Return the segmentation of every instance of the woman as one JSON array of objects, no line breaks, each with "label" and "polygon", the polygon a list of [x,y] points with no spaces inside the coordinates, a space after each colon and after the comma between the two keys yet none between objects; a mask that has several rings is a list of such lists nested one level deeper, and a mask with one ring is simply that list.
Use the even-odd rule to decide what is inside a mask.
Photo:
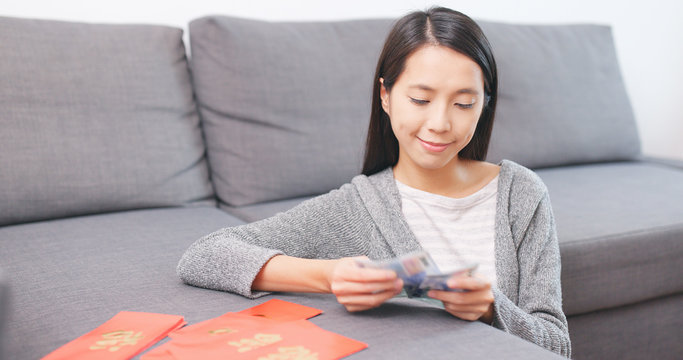
[{"label": "woman", "polygon": [[479,263],[478,276],[452,276],[447,283],[450,288],[464,290],[459,292],[430,290],[427,296],[441,301],[446,312],[468,321],[479,320],[569,357],[570,345],[566,319],[562,311],[559,249],[547,189],[533,172],[507,160],[498,165],[484,162],[492,128],[497,96],[496,66],[489,44],[480,28],[466,15],[444,8],[433,8],[427,11],[410,13],[398,21],[387,38],[376,69],[372,106],[363,173],[346,185],[271,218],[243,226],[222,229],[195,242],[184,255],[178,266],[179,276],[188,284],[257,297],[269,291],[330,292],[351,312],[375,308],[401,291],[403,284],[393,271],[360,267],[358,259],[386,259],[421,250],[427,251],[442,270],[465,259]]}]

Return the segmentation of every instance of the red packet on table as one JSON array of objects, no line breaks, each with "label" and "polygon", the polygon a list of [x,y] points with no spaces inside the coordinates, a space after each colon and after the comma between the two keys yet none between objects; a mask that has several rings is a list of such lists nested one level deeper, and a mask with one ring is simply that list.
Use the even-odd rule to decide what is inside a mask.
[{"label": "red packet on table", "polygon": [[241,311],[238,313],[254,316],[258,316],[281,321],[287,321],[309,319],[322,313],[322,310],[282,300],[278,299],[271,299],[271,300],[256,306]]},{"label": "red packet on table", "polygon": [[171,343],[167,342],[155,348],[144,354],[139,358],[142,360],[176,360],[172,355],[169,350]]},{"label": "red packet on table", "polygon": [[280,323],[280,321],[237,313],[227,313],[215,318],[211,319],[179,329],[170,333],[169,336],[175,341],[181,341],[185,343],[196,342],[200,342],[235,333],[271,326]]},{"label": "red packet on table", "polygon": [[148,347],[166,337],[169,332],[185,325],[183,316],[138,312],[132,312],[122,311],[94,330],[66,344],[44,357],[43,360],[71,359],[130,359]]},{"label": "red packet on table", "polygon": [[141,360],[151,360],[172,359],[173,357],[170,353],[170,349],[177,345],[182,346],[203,346],[204,343],[219,339],[229,339],[234,334],[236,335],[246,331],[257,330],[281,323],[280,321],[246,315],[237,313],[227,313],[215,318],[211,319],[176,330],[172,332],[168,335],[172,340],[142,355]]},{"label": "red packet on table", "polygon": [[167,350],[174,359],[261,359],[265,360],[291,358],[316,359],[338,359],[366,348],[367,344],[324,330],[306,320],[298,320],[289,322],[280,322],[271,326],[227,334],[199,344],[185,344],[174,341],[170,342]]}]

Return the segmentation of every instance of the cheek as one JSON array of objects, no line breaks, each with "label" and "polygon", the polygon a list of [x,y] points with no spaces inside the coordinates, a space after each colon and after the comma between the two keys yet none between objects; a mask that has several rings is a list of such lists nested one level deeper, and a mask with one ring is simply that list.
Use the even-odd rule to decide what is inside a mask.
[{"label": "cheek", "polygon": [[410,136],[412,132],[411,128],[404,122],[397,119],[391,121],[391,126],[394,134],[399,142],[400,143],[405,143]]},{"label": "cheek", "polygon": [[460,125],[458,131],[465,144],[469,144],[473,137],[478,123],[479,117],[478,115],[475,117],[470,117],[465,121],[460,122]]},{"label": "cheek", "polygon": [[392,109],[392,113],[396,116],[390,117],[391,125],[392,129],[397,136],[401,134],[409,134],[415,132],[419,127],[419,116],[412,111],[409,107],[403,107],[395,105]]},{"label": "cheek", "polygon": [[479,114],[471,114],[461,119],[458,123],[458,132],[469,137],[475,132],[478,122],[479,118]]}]

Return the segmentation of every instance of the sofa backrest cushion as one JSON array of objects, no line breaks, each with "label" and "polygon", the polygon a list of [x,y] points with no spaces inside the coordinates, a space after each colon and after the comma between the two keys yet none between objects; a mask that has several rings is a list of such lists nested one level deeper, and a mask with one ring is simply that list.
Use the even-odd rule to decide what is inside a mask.
[{"label": "sofa backrest cushion", "polygon": [[209,16],[190,22],[191,67],[206,137],[213,182],[219,199],[230,205],[236,206],[322,193],[342,185],[360,172],[368,121],[374,69],[384,40],[393,20],[364,20],[314,23],[276,23],[221,16]]},{"label": "sofa backrest cushion", "polygon": [[[385,20],[308,23],[267,22],[211,15],[190,23],[191,65],[208,147],[208,154],[217,194],[224,203],[237,206],[322,193],[339,186],[360,172],[369,115],[372,81],[378,55],[393,21]],[[521,25],[478,21],[491,43],[497,60],[499,76],[499,94],[497,112],[488,159],[494,163],[506,158],[533,168],[634,158],[641,152],[636,125],[620,72],[610,28],[596,25]]]},{"label": "sofa backrest cushion", "polygon": [[496,116],[487,160],[494,162],[506,158],[532,168],[605,161],[633,159],[640,154],[640,144],[635,120],[621,75],[610,27],[597,25],[524,25],[497,23],[481,21],[480,24],[492,46],[498,67],[499,81],[499,93]]},{"label": "sofa backrest cushion", "polygon": [[205,150],[193,95],[181,30],[164,26],[87,24],[1,17],[0,22],[0,129],[0,225],[103,212],[152,207],[173,206],[207,201],[215,203],[204,154]]}]

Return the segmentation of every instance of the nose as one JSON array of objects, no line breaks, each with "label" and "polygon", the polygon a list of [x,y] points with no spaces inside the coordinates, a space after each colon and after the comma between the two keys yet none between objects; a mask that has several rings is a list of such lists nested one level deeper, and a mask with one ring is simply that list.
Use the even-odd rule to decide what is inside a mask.
[{"label": "nose", "polygon": [[450,110],[448,106],[441,106],[437,107],[434,107],[432,113],[430,113],[428,118],[425,124],[429,131],[439,133],[447,132],[451,130],[451,121],[449,111]]}]

